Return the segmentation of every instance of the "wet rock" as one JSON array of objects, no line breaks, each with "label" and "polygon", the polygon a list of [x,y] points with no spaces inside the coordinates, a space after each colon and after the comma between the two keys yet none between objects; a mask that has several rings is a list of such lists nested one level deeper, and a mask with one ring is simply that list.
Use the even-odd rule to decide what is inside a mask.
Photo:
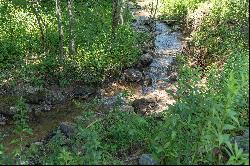
[{"label": "wet rock", "polygon": [[148,53],[143,55],[142,55],[140,59],[140,63],[141,63],[143,67],[147,67],[148,66],[152,63],[153,59],[153,57]]},{"label": "wet rock", "polygon": [[156,98],[150,97],[152,98],[145,98],[137,99],[132,102],[132,105],[137,113],[145,114],[150,111],[156,108],[157,107],[157,103]]},{"label": "wet rock", "polygon": [[150,154],[142,154],[139,159],[139,165],[157,165],[157,161],[153,159],[152,155]]},{"label": "wet rock", "polygon": [[118,106],[122,106],[127,104],[127,102],[125,98],[123,97],[121,93],[119,94],[114,96],[108,97],[103,97],[100,101],[101,105],[100,103],[100,108],[103,110],[110,110],[115,107]]},{"label": "wet rock", "polygon": [[7,119],[4,115],[0,114],[0,127],[2,124],[2,126],[6,124],[7,120]]},{"label": "wet rock", "polygon": [[0,96],[0,114],[5,114],[3,115],[11,116],[15,115],[18,111],[17,109],[14,109],[14,107],[16,104],[19,98],[16,96]]},{"label": "wet rock", "polygon": [[63,122],[59,125],[59,129],[62,133],[63,134],[67,137],[69,138],[73,136],[75,132],[75,128],[74,128],[72,123],[67,122]]},{"label": "wet rock", "polygon": [[157,21],[155,25],[155,32],[156,34],[160,34],[170,32],[170,30],[171,30],[169,26],[162,22]]},{"label": "wet rock", "polygon": [[133,82],[139,82],[141,81],[143,76],[141,72],[137,69],[128,69],[124,71],[124,74],[126,81]]},{"label": "wet rock", "polygon": [[73,96],[76,98],[87,99],[92,96],[96,94],[97,92],[97,88],[96,88],[89,86],[77,86],[73,91]]},{"label": "wet rock", "polygon": [[242,136],[236,136],[232,138],[231,142],[234,144],[236,142],[239,148],[241,148],[244,152],[249,153],[249,129],[247,129]]}]

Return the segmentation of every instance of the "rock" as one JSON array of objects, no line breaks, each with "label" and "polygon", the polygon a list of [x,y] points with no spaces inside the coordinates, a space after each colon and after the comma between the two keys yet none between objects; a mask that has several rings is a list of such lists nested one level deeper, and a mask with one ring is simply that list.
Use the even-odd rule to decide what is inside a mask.
[{"label": "rock", "polygon": [[24,96],[25,101],[26,99],[26,103],[31,104],[39,104],[44,101],[46,100],[46,92],[43,90],[39,89],[34,91],[28,91]]},{"label": "rock", "polygon": [[6,124],[7,119],[4,115],[0,114],[0,127],[2,124],[2,126]]},{"label": "rock", "polygon": [[34,142],[33,144],[38,146],[42,146],[43,144],[43,142]]},{"label": "rock", "polygon": [[232,144],[234,144],[236,142],[239,148],[241,148],[245,153],[249,153],[249,129],[248,129],[244,132],[243,136],[236,136],[231,139]]},{"label": "rock", "polygon": [[47,96],[46,103],[50,105],[51,104],[59,104],[65,101],[66,97],[60,90],[56,91],[54,91],[52,90]]},{"label": "rock", "polygon": [[181,30],[180,26],[178,25],[173,25],[173,28],[172,26],[173,31],[177,31]]},{"label": "rock", "polygon": [[146,86],[151,86],[153,81],[149,74],[145,74],[143,80],[143,84]]},{"label": "rock", "polygon": [[0,114],[5,114],[3,115],[11,116],[15,115],[18,111],[17,109],[14,109],[14,107],[16,104],[19,98],[16,96],[0,96]]},{"label": "rock", "polygon": [[142,99],[137,99],[132,102],[132,106],[134,107],[136,112],[139,113],[145,114],[146,113],[151,110],[155,109],[157,106],[157,102],[155,98],[151,98],[145,99],[147,98],[140,98]]},{"label": "rock", "polygon": [[52,109],[52,105],[47,104],[44,102],[38,105],[39,104],[30,104],[29,107],[31,111],[38,115],[42,112],[47,112],[51,110]]},{"label": "rock", "polygon": [[142,67],[146,67],[149,66],[152,62],[153,61],[153,57],[148,53],[143,55],[142,55],[140,59],[140,63],[144,66]]},{"label": "rock", "polygon": [[67,137],[69,138],[73,136],[75,132],[75,128],[74,128],[72,123],[67,122],[63,122],[59,125],[59,129],[62,133],[63,134]]},{"label": "rock", "polygon": [[169,79],[169,80],[174,82],[177,81],[177,74],[178,73],[174,72],[170,74]]},{"label": "rock", "polygon": [[101,102],[100,109],[106,110],[110,110],[115,107],[118,106],[122,106],[127,104],[127,102],[125,98],[123,97],[121,93],[119,94],[114,96],[108,97],[104,97],[99,101]]},{"label": "rock", "polygon": [[157,165],[157,161],[153,159],[152,155],[150,154],[142,154],[140,158],[139,159],[139,165]]},{"label": "rock", "polygon": [[142,74],[139,70],[135,69],[128,69],[124,71],[124,75],[126,80],[130,82],[139,82],[141,81],[143,76],[142,75]]},{"label": "rock", "polygon": [[89,86],[80,86],[76,87],[73,91],[73,96],[76,98],[87,99],[92,96],[96,94],[97,92],[97,88],[96,88]]},{"label": "rock", "polygon": [[246,130],[243,135],[243,137],[248,138],[249,138],[249,129],[246,129]]}]

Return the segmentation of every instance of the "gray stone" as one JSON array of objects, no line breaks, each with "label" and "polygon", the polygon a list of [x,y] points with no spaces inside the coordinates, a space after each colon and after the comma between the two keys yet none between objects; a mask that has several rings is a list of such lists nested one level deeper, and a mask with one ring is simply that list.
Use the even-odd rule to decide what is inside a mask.
[{"label": "gray stone", "polygon": [[43,142],[36,142],[32,144],[36,145],[40,146],[43,145]]},{"label": "gray stone", "polygon": [[52,105],[47,104],[44,102],[40,104],[30,104],[29,107],[31,111],[38,115],[42,112],[47,112],[51,110],[52,109]]},{"label": "gray stone", "polygon": [[154,109],[158,106],[157,103],[156,99],[154,98],[140,98],[142,99],[137,99],[132,102],[132,105],[137,113],[145,114],[150,111]]},{"label": "gray stone", "polygon": [[128,104],[127,103],[126,99],[124,99],[126,98],[122,96],[122,93],[120,93],[114,96],[108,97],[104,97],[100,100],[101,104],[100,103],[100,108],[104,110],[110,110],[115,107],[121,105],[119,106],[124,105]]},{"label": "gray stone", "polygon": [[170,74],[169,79],[169,80],[174,82],[177,81],[177,74],[178,73],[174,72]]},{"label": "gray stone", "polygon": [[143,84],[146,86],[152,86],[152,80],[153,82],[151,75],[150,77],[150,73],[145,73],[144,76],[143,80]]},{"label": "gray stone", "polygon": [[139,159],[139,165],[157,165],[157,161],[153,159],[152,155],[150,154],[142,154],[140,158]]},{"label": "gray stone", "polygon": [[249,129],[248,129],[244,132],[243,136],[236,136],[231,139],[231,141],[234,145],[235,141],[240,149],[241,148],[244,152],[249,153]]},{"label": "gray stone", "polygon": [[63,122],[59,125],[59,129],[62,133],[63,134],[67,137],[69,138],[73,136],[75,132],[75,128],[74,128],[72,123],[67,122]]},{"label": "gray stone", "polygon": [[0,126],[3,125],[5,125],[7,120],[7,119],[4,115],[0,114]]},{"label": "gray stone", "polygon": [[143,67],[147,67],[148,66],[152,63],[153,59],[153,57],[148,53],[143,55],[142,55],[140,59],[140,63],[141,63]]},{"label": "gray stone", "polygon": [[62,92],[58,90],[59,91],[50,91],[50,92],[47,96],[46,103],[49,104],[59,104],[65,101],[66,97]]},{"label": "gray stone", "polygon": [[73,96],[76,98],[87,99],[92,96],[96,94],[97,92],[97,88],[95,88],[91,86],[80,86],[76,87],[73,91]]},{"label": "gray stone", "polygon": [[244,133],[243,137],[248,138],[249,138],[249,129],[246,129]]},{"label": "gray stone", "polygon": [[130,82],[139,82],[141,81],[143,76],[141,72],[139,70],[135,69],[128,69],[124,71],[124,75],[126,80]]}]

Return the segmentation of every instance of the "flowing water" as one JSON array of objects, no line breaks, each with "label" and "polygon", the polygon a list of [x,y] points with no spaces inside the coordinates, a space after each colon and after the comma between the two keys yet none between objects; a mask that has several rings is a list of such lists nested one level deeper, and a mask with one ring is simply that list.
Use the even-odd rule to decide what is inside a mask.
[{"label": "flowing water", "polygon": [[[177,53],[181,52],[182,43],[181,40],[181,33],[177,32],[172,32],[171,28],[166,24],[160,21],[153,21],[153,27],[148,25],[152,17],[152,15],[147,7],[147,1],[145,1],[138,4],[136,8],[134,4],[130,4],[130,10],[135,19],[133,25],[136,30],[140,32],[145,32],[153,34],[154,40],[153,60],[149,67],[145,68],[143,71],[144,75],[146,75],[152,80],[152,84],[149,86],[137,84],[125,84],[113,83],[103,90],[105,92],[103,98],[108,96],[111,98],[121,92],[125,90],[129,90],[135,93],[130,99],[136,99],[144,97],[151,96],[156,97],[158,102],[159,108],[153,112],[159,112],[164,110],[168,108],[168,105],[174,104],[174,100],[166,91],[166,89],[176,90],[176,87],[169,81],[171,73],[173,73],[174,69],[175,57]],[[69,122],[73,121],[75,118],[81,114],[81,110],[77,109],[71,101],[62,105],[56,107],[49,112],[47,112],[40,116],[36,120],[31,122],[30,125],[33,130],[33,135],[28,138],[28,142],[33,142],[38,140],[42,138],[47,135],[50,131],[58,126],[60,122],[68,121]],[[11,140],[19,137],[14,132],[14,125],[7,125],[3,127],[0,126],[0,130],[6,135],[4,139],[1,143],[8,145],[8,151],[12,151],[14,145],[9,144]]]}]

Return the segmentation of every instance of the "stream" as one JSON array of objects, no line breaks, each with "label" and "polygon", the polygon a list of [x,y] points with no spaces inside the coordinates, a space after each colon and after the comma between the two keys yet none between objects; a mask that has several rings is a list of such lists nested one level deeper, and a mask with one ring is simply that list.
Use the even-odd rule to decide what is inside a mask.
[{"label": "stream", "polygon": [[[167,109],[169,105],[174,104],[174,99],[165,91],[168,89],[175,91],[176,88],[171,80],[176,71],[174,70],[175,64],[175,56],[182,51],[182,34],[179,32],[173,32],[170,26],[163,22],[159,21],[153,21],[153,30],[148,26],[147,22],[149,22],[152,16],[147,7],[150,3],[138,2],[137,6],[131,3],[129,6],[131,12],[135,19],[133,26],[137,31],[151,33],[154,37],[154,48],[148,53],[152,55],[152,62],[148,67],[144,68],[142,72],[144,76],[150,79],[152,83],[149,85],[134,83],[127,83],[119,80],[110,84],[102,89],[100,98],[106,98],[108,103],[113,100],[115,96],[126,90],[133,92],[133,95],[128,99],[133,100],[143,98],[152,97],[156,99],[158,106],[156,109],[152,109],[152,112],[160,112]],[[75,120],[75,118],[81,114],[81,110],[76,107],[71,100],[61,105],[56,106],[51,110],[40,115],[39,118],[29,123],[34,133],[26,140],[29,142],[35,142],[41,139],[58,126],[62,122],[71,122]],[[4,138],[1,143],[6,145],[8,153],[15,147],[10,141],[18,137],[14,132],[14,124],[8,124],[6,125],[0,126],[0,132],[4,134]]]}]

